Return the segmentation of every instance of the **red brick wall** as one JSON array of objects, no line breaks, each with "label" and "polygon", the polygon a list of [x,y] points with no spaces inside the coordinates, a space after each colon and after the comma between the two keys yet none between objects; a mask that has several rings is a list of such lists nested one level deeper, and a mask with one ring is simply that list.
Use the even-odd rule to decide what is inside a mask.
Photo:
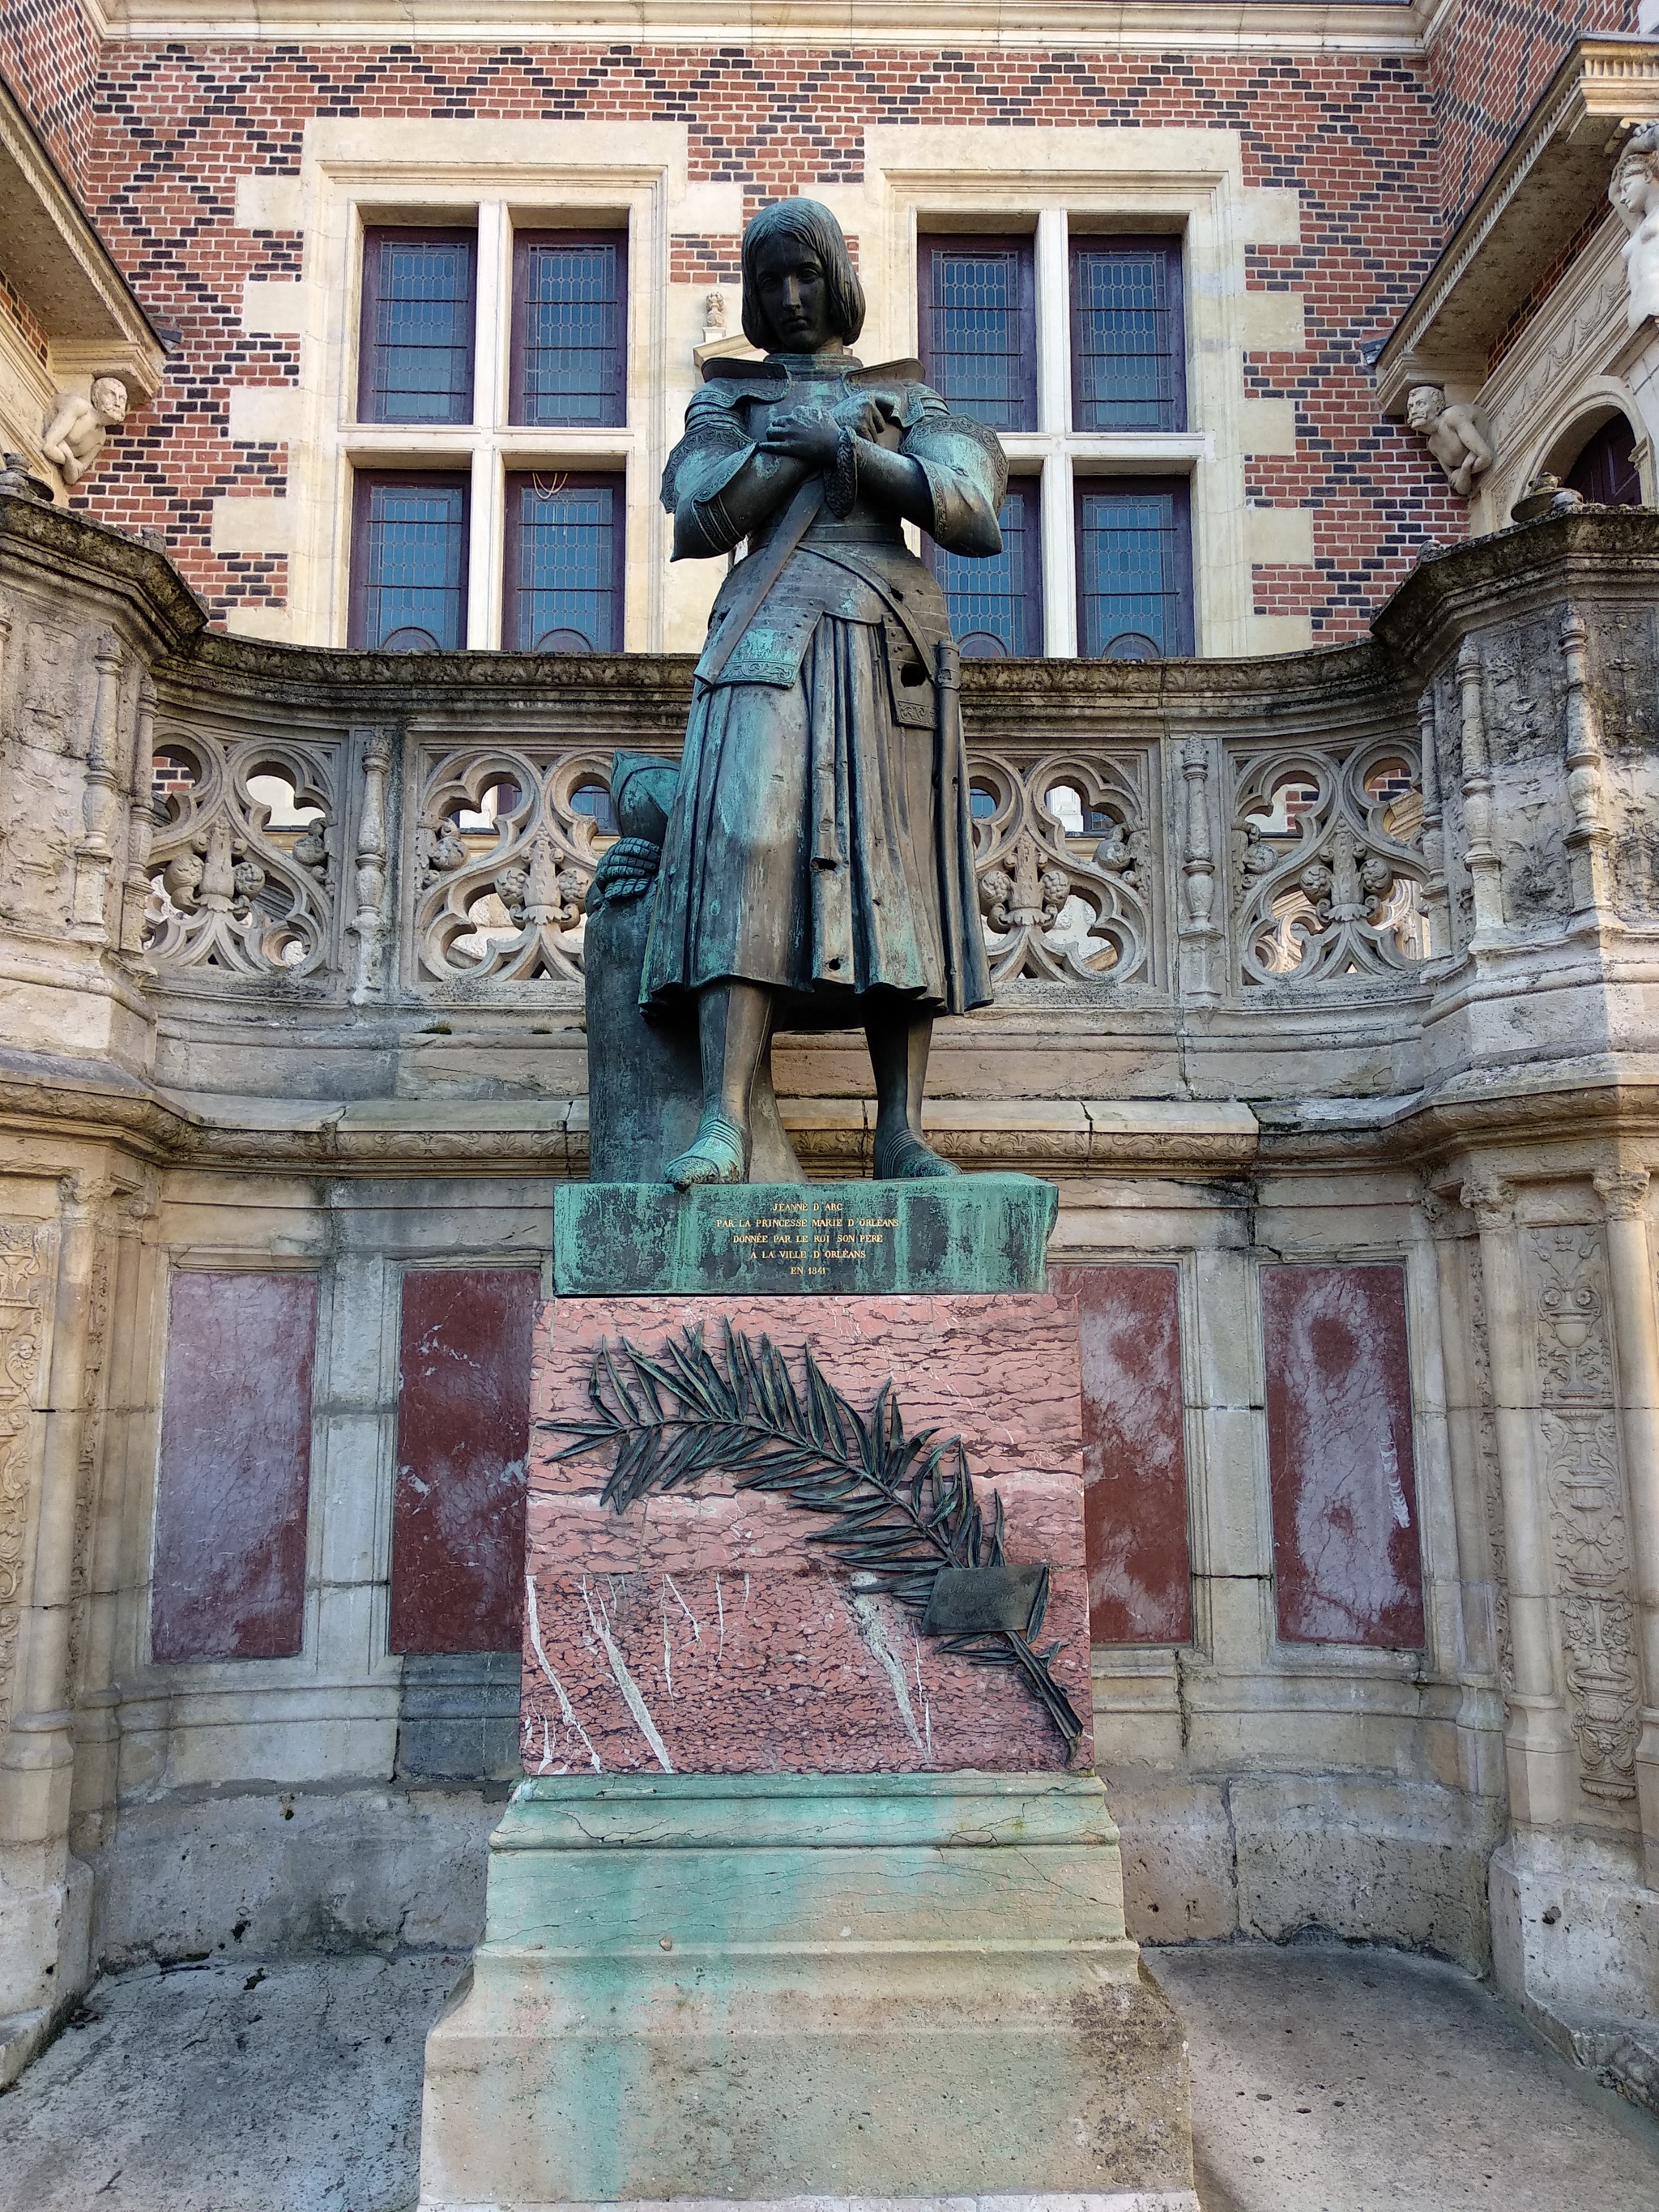
[{"label": "red brick wall", "polygon": [[84,192],[86,165],[91,145],[98,66],[97,46],[79,0],[0,0],[0,74],[70,183]]},{"label": "red brick wall", "polygon": [[[244,336],[238,325],[244,277],[295,274],[300,241],[230,228],[238,174],[294,171],[309,115],[683,120],[689,125],[692,178],[742,181],[748,209],[781,193],[860,178],[866,125],[1199,125],[1242,131],[1247,185],[1300,189],[1304,235],[1299,247],[1252,249],[1250,282],[1304,292],[1309,346],[1305,355],[1249,359],[1247,391],[1296,399],[1305,449],[1296,458],[1249,463],[1250,496],[1314,508],[1316,568],[1263,578],[1263,605],[1310,616],[1317,642],[1349,638],[1409,567],[1422,540],[1462,535],[1462,514],[1419,441],[1378,417],[1361,348],[1381,338],[1423,278],[1437,246],[1435,115],[1425,71],[1405,57],[862,52],[575,47],[138,46],[125,41],[107,52],[93,197],[100,228],[153,316],[184,334],[162,397],[114,447],[80,503],[105,521],[165,529],[181,566],[221,618],[237,601],[281,601],[283,564],[215,556],[209,549],[210,501],[217,494],[283,486],[283,452],[228,441],[228,387],[296,374],[289,341]],[[676,276],[713,283],[728,269],[732,241],[685,238],[675,248]]]},{"label": "red brick wall", "polygon": [[47,358],[47,340],[45,330],[39,319],[0,269],[0,317],[18,331],[26,345],[44,365]]},{"label": "red brick wall", "polygon": [[1429,66],[1440,116],[1442,195],[1449,231],[1472,205],[1513,133],[1538,99],[1574,40],[1583,33],[1637,31],[1637,0],[1461,0],[1449,19],[1438,28],[1429,50]]}]

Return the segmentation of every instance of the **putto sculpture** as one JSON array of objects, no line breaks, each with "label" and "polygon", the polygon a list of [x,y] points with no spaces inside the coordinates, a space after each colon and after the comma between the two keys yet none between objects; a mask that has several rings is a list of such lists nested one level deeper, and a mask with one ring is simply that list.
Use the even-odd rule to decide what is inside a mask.
[{"label": "putto sculpture", "polygon": [[724,557],[747,540],[714,606],[663,843],[638,998],[657,1020],[697,1023],[702,1111],[694,1139],[664,1170],[676,1188],[748,1180],[752,1160],[751,1103],[774,1026],[865,1030],[877,1088],[874,1175],[899,1179],[956,1172],[921,1137],[921,1112],[933,1020],[989,1002],[991,988],[978,918],[956,659],[942,589],[902,537],[908,521],[959,555],[995,556],[1007,464],[993,432],[951,411],[908,359],[866,368],[848,350],[865,320],[865,299],[838,222],[819,203],[790,198],[761,210],[743,239],[743,331],[766,359],[713,361],[663,478],[677,559]]},{"label": "putto sculpture", "polygon": [[130,403],[125,385],[116,377],[100,377],[93,381],[89,400],[72,392],[62,394],[57,409],[44,428],[42,448],[46,458],[57,468],[67,485],[73,487],[87,475],[102,449],[107,430],[124,424]]},{"label": "putto sculpture", "polygon": [[1626,268],[1628,289],[1627,313],[1629,324],[1633,329],[1650,318],[1659,317],[1659,124],[1649,124],[1633,132],[1623,149],[1610,182],[1608,198],[1630,234],[1622,250]]},{"label": "putto sculpture", "polygon": [[1448,403],[1442,387],[1426,383],[1412,387],[1407,398],[1407,418],[1410,427],[1423,438],[1446,475],[1452,489],[1465,500],[1473,496],[1476,479],[1492,466],[1493,452],[1474,409],[1461,403]]}]

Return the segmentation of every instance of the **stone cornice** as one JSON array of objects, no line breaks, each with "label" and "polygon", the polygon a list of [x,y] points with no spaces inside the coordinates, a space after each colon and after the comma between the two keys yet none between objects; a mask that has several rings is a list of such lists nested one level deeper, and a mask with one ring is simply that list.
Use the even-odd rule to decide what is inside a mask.
[{"label": "stone cornice", "polygon": [[1659,117],[1659,43],[1611,33],[1583,38],[1570,51],[1381,350],[1374,374],[1383,411],[1402,416],[1407,391],[1418,380],[1480,383],[1490,345],[1537,277],[1604,198],[1617,144],[1632,125]]},{"label": "stone cornice", "polygon": [[526,45],[650,42],[921,48],[1292,52],[1417,52],[1437,0],[1333,0],[1331,4],[1304,4],[1302,0],[956,0],[950,15],[929,14],[920,33],[916,10],[903,0],[566,0],[556,10],[529,10],[518,0],[468,8],[447,0],[93,0],[88,13],[102,36],[113,39],[368,44],[419,41]]},{"label": "stone cornice", "polygon": [[207,610],[167,559],[117,529],[94,522],[82,514],[20,495],[0,491],[0,558],[38,567],[57,578],[67,576],[106,592],[112,592],[142,611],[167,649],[178,651],[206,626]]},{"label": "stone cornice", "polygon": [[161,343],[96,230],[4,83],[0,81],[0,230],[6,273],[45,329],[56,365],[69,370],[119,375],[141,398],[152,398],[161,382],[165,357]]},{"label": "stone cornice", "polygon": [[1452,646],[1460,627],[1496,586],[1519,585],[1523,591],[1531,575],[1553,603],[1566,594],[1600,591],[1650,601],[1659,591],[1659,514],[1650,509],[1585,507],[1509,529],[1428,556],[1373,617],[1372,630],[1379,644],[1405,668],[1425,673]]}]

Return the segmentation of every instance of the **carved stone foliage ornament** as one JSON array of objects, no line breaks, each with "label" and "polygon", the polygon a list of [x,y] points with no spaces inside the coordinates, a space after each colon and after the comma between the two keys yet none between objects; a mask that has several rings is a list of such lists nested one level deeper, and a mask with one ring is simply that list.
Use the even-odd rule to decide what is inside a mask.
[{"label": "carved stone foliage ornament", "polygon": [[1048,1567],[1006,1562],[1000,1497],[988,1525],[960,1437],[906,1432],[892,1382],[884,1383],[865,1417],[823,1376],[808,1346],[802,1348],[803,1389],[768,1338],[755,1341],[726,1323],[722,1360],[708,1350],[696,1326],[649,1354],[628,1341],[597,1352],[590,1384],[592,1419],[556,1425],[575,1439],[558,1457],[615,1449],[600,1502],[621,1514],[636,1501],[718,1472],[742,1488],[770,1491],[828,1522],[813,1537],[861,1593],[891,1596],[945,1649],[981,1665],[1014,1668],[1072,1750],[1084,1726],[1049,1666],[1059,1647],[1037,1645],[1048,1601]]},{"label": "carved stone foliage ornament", "polygon": [[257,737],[226,742],[198,731],[164,732],[157,752],[157,797],[165,816],[151,834],[149,864],[153,888],[146,950],[158,967],[215,971],[241,977],[312,977],[328,966],[332,957],[338,870],[335,841],[340,814],[340,750]]},{"label": "carved stone foliage ornament", "polygon": [[1578,1747],[1581,1789],[1593,1801],[1620,1805],[1635,1798],[1634,1760],[1640,1725],[1630,1546],[1618,1419],[1614,1409],[1601,1232],[1589,1227],[1531,1231],[1528,1237],[1534,1289],[1545,1480],[1572,1731]]},{"label": "carved stone foliage ornament", "polygon": [[994,983],[1020,976],[1121,982],[1145,976],[1150,962],[1145,805],[1132,775],[1111,761],[1055,755],[1033,766],[1021,766],[997,755],[976,754],[969,760],[975,812],[975,863]]},{"label": "carved stone foliage ornament", "polygon": [[1401,973],[1425,956],[1421,927],[1422,805],[1415,754],[1395,745],[1372,746],[1342,757],[1313,748],[1278,751],[1243,763],[1236,786],[1233,824],[1234,890],[1243,977],[1249,985]]},{"label": "carved stone foliage ornament", "polygon": [[445,982],[476,979],[502,982],[573,980],[580,976],[586,893],[605,846],[595,840],[609,816],[610,755],[495,747],[447,750],[428,755],[423,767],[416,834],[413,929],[420,974]]},{"label": "carved stone foliage ornament", "polygon": [[43,1376],[42,1357],[46,1298],[51,1286],[57,1232],[54,1224],[23,1220],[0,1220],[0,1729],[8,1719],[22,1593],[33,1411]]}]

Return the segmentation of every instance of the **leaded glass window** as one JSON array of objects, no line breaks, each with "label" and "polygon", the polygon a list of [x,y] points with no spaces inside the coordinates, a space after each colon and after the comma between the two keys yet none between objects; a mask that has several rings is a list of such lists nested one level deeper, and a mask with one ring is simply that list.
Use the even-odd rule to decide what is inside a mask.
[{"label": "leaded glass window", "polygon": [[626,234],[521,233],[516,241],[513,352],[513,420],[520,423],[573,427],[619,426],[625,419]]},{"label": "leaded glass window", "polygon": [[953,408],[1000,430],[1025,430],[1036,428],[1036,336],[1030,240],[999,238],[962,238],[923,237],[919,242],[921,348],[925,377]]},{"label": "leaded glass window", "polygon": [[1083,657],[1148,660],[1192,651],[1191,571],[1187,486],[1181,479],[1081,479],[1077,492],[1079,645]]},{"label": "leaded glass window", "polygon": [[472,417],[475,234],[470,231],[377,229],[366,233],[359,412],[363,421],[399,423],[465,423]]},{"label": "leaded glass window", "polygon": [[952,631],[963,659],[985,659],[1037,656],[1043,651],[1039,560],[1040,530],[1038,484],[1036,478],[1011,479],[1000,516],[1004,547],[995,558],[969,558],[933,547],[930,562],[946,597]]},{"label": "leaded glass window", "polygon": [[1080,432],[1170,431],[1184,428],[1184,340],[1182,320],[1179,248],[1170,240],[1074,242],[1072,252],[1074,428]]},{"label": "leaded glass window", "polygon": [[459,474],[421,476],[389,472],[357,476],[355,501],[350,643],[360,648],[399,651],[451,650],[461,647],[465,635],[468,483]]},{"label": "leaded glass window", "polygon": [[551,472],[508,477],[505,633],[509,650],[548,652],[615,652],[622,646],[623,479],[621,476]]}]

